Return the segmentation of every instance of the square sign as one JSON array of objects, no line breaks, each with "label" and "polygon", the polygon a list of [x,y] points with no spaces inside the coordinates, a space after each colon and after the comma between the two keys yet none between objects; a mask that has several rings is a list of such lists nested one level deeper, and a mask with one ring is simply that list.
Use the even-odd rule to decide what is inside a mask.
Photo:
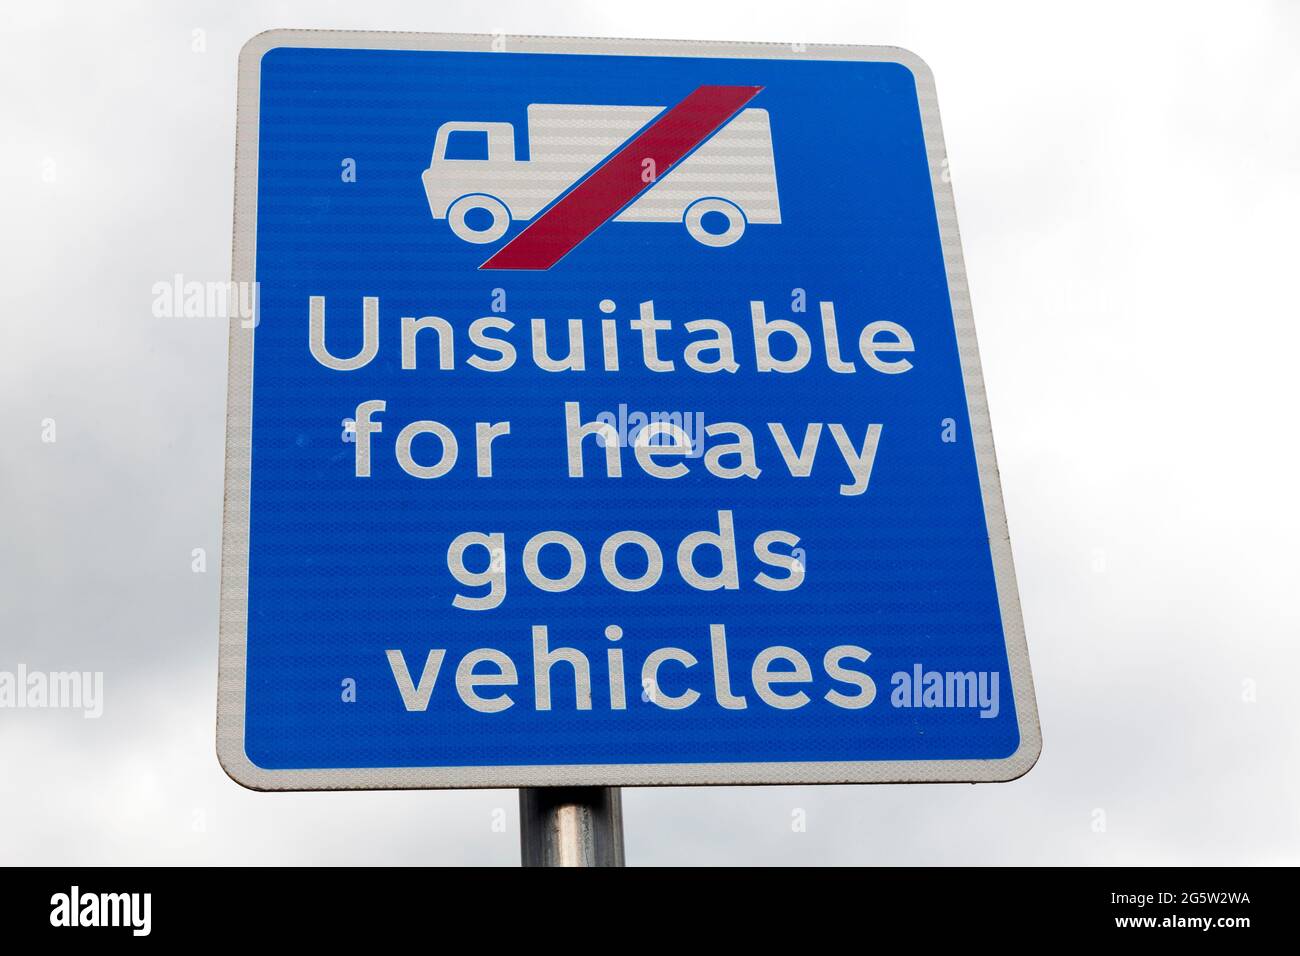
[{"label": "square sign", "polygon": [[997,781],[1025,774],[1039,755],[1040,733],[931,73],[913,54],[889,48],[311,32],[264,33],[247,44],[240,61],[234,281],[257,292],[257,319],[232,325],[217,752],[231,777],[256,789]]}]

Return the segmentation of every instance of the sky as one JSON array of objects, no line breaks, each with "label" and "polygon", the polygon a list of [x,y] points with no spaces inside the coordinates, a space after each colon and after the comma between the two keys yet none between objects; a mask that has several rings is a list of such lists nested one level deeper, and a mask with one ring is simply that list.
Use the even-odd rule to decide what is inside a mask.
[{"label": "sky", "polygon": [[[517,794],[513,790],[263,794],[241,789],[221,771],[213,750],[226,385],[226,320],[154,316],[154,286],[175,276],[221,282],[229,278],[237,53],[248,37],[274,27],[860,43],[906,47],[935,72],[1042,726],[1043,756],[1026,778],[1003,784],[625,790],[626,852],[630,864],[1268,864],[1300,862],[1300,715],[1293,683],[1300,666],[1296,403],[1300,336],[1294,282],[1300,178],[1300,8],[1295,3],[797,3],[370,2],[356,3],[7,3],[0,20],[1,127],[0,392],[8,438],[0,455],[0,670],[104,672],[104,712],[0,709],[0,818],[9,821],[0,864],[514,864],[518,863]],[[208,554],[206,572],[192,569],[197,548]]]}]

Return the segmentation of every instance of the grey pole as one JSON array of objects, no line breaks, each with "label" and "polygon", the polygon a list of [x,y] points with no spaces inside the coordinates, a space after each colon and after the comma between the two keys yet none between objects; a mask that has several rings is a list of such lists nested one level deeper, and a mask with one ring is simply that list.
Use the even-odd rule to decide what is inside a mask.
[{"label": "grey pole", "polygon": [[526,867],[555,866],[624,866],[624,856],[621,795],[620,788],[598,787],[555,787],[551,788],[525,788],[520,790],[521,863]]}]

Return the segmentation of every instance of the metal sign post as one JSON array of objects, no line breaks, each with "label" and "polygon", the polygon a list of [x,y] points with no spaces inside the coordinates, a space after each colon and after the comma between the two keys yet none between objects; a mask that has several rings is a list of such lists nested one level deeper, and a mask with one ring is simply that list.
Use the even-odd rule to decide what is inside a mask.
[{"label": "metal sign post", "polygon": [[560,787],[556,788],[521,788],[520,796],[521,863],[527,867],[560,866],[565,867],[624,866],[624,856],[621,795],[620,788],[596,787]]}]

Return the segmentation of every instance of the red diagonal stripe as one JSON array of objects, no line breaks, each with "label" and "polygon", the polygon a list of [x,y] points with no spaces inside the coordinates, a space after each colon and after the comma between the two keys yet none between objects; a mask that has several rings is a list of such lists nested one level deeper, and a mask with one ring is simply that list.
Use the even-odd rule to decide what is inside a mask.
[{"label": "red diagonal stripe", "polygon": [[703,85],[664,113],[534,221],[479,267],[483,269],[543,270],[548,269],[654,183],[642,179],[645,159],[653,160],[657,180],[667,173],[671,167],[725,124],[761,90],[762,86],[737,86]]}]

